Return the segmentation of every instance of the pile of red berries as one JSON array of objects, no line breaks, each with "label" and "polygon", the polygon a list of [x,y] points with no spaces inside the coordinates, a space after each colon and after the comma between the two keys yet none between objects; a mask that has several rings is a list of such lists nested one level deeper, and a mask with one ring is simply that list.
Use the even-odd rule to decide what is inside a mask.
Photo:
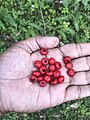
[{"label": "pile of red berries", "polygon": [[[64,76],[62,75],[61,74],[60,70],[62,67],[61,63],[57,61],[53,58],[48,58],[50,59],[46,58],[44,58],[40,61],[41,60],[37,60],[34,62],[34,66],[38,69],[37,70],[32,72],[32,74],[30,78],[30,81],[34,83],[34,82],[38,82],[41,87],[47,86],[45,85],[48,83],[52,85],[55,85],[59,83],[62,83],[64,80]],[[63,60],[64,60],[65,66],[68,70],[67,72],[69,76],[73,76],[75,73],[73,69],[72,68],[71,58],[69,56],[65,56]],[[40,51],[40,52],[42,55],[46,55],[48,54],[48,50],[46,48],[42,48]]]}]

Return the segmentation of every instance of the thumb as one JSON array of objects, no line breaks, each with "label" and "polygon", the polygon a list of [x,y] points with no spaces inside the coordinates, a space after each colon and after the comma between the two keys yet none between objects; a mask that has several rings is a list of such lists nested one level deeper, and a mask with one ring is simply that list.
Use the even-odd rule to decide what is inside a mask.
[{"label": "thumb", "polygon": [[40,36],[36,36],[31,38],[30,38],[26,40],[26,43],[31,50],[34,51],[38,50],[43,47],[47,48],[51,48],[56,47],[59,43],[59,39],[56,37]]}]

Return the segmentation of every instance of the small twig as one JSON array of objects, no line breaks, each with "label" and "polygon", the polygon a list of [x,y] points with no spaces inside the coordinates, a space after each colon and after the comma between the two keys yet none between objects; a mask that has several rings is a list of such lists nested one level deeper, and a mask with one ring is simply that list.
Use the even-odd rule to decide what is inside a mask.
[{"label": "small twig", "polygon": [[42,20],[44,27],[44,31],[45,37],[47,35],[46,32],[46,26],[43,13],[42,10],[42,5],[40,0],[39,1],[40,7],[40,11],[42,19]]}]

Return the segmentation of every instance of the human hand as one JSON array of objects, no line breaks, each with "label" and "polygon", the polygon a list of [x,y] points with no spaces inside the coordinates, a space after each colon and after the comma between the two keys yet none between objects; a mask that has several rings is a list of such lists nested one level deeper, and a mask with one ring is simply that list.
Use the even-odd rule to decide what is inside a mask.
[{"label": "human hand", "polygon": [[[54,37],[43,37],[37,36],[15,44],[13,46],[6,50],[6,52],[1,55],[0,58],[0,104],[1,112],[15,111],[18,112],[32,112],[36,111],[55,106],[70,100],[79,99],[85,97],[90,96],[90,85],[86,85],[90,83],[90,56],[89,58],[90,52],[90,43],[82,44],[70,44],[63,46],[59,48],[53,48],[57,46],[59,42],[58,38]],[[31,73],[35,69],[33,66],[34,61],[38,59],[42,59],[43,56],[39,53],[40,47],[45,47],[49,49],[49,53],[47,56],[48,58],[53,57],[57,60],[60,61],[63,66],[61,70],[61,74],[65,76],[65,78],[64,83],[53,86],[47,84],[46,87],[40,87],[37,83],[33,84],[29,81],[29,77]],[[73,68],[76,72],[75,76],[71,78],[67,75],[67,71],[64,65],[63,61],[63,57],[68,55],[72,58]]]}]

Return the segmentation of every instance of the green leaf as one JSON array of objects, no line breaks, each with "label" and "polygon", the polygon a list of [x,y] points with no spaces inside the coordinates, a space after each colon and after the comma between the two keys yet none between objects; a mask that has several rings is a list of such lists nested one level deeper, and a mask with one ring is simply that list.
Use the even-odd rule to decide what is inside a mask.
[{"label": "green leaf", "polygon": [[79,27],[78,20],[74,19],[74,26],[77,32],[79,31]]},{"label": "green leaf", "polygon": [[42,30],[42,28],[38,25],[34,23],[30,23],[28,24],[32,27],[30,28],[34,28],[38,30]]},{"label": "green leaf", "polygon": [[2,21],[0,19],[0,29],[3,28],[1,29],[5,30],[5,27]]},{"label": "green leaf", "polygon": [[25,38],[29,38],[30,36],[29,32],[27,31],[25,34]]},{"label": "green leaf", "polygon": [[32,0],[28,0],[28,3],[31,4],[32,2]]},{"label": "green leaf", "polygon": [[73,16],[73,20],[75,29],[78,33],[79,30],[79,22],[80,16],[80,12],[77,12],[76,15]]},{"label": "green leaf", "polygon": [[30,32],[31,36],[35,36],[35,32],[32,30],[30,30]]},{"label": "green leaf", "polygon": [[75,3],[76,4],[77,4],[82,0],[76,0]]},{"label": "green leaf", "polygon": [[5,45],[5,42],[4,41],[0,39],[0,47]]},{"label": "green leaf", "polygon": [[69,1],[67,0],[63,0],[63,5],[66,7],[68,7],[69,3]]},{"label": "green leaf", "polygon": [[75,31],[73,29],[69,28],[67,28],[66,31],[70,33],[72,35],[76,34],[75,33]]},{"label": "green leaf", "polygon": [[84,5],[85,6],[88,4],[89,0],[82,0],[82,2]]},{"label": "green leaf", "polygon": [[64,40],[66,40],[67,39],[65,33],[63,31],[59,30],[60,33],[59,33]]}]

